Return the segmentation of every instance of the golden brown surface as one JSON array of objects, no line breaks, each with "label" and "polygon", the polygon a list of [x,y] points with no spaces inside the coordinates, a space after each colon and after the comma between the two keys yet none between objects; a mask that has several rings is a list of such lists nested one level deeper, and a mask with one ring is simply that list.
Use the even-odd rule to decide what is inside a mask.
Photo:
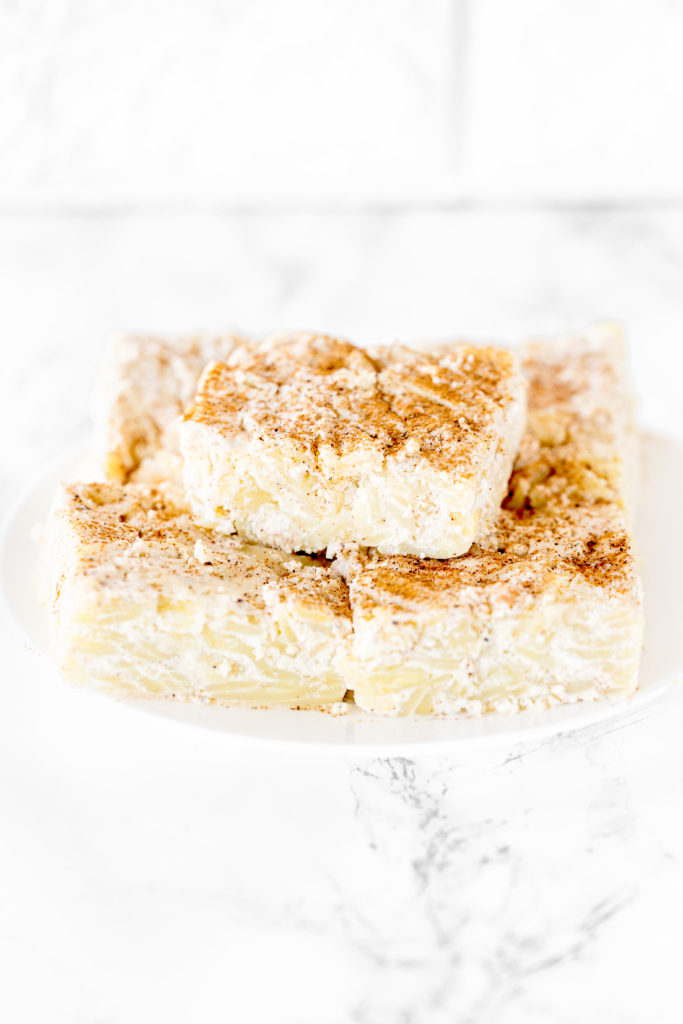
[{"label": "golden brown surface", "polygon": [[63,488],[61,503],[55,514],[77,542],[76,561],[70,568],[95,579],[102,587],[121,587],[136,581],[143,586],[172,589],[180,585],[233,593],[236,603],[264,609],[264,585],[277,584],[302,603],[330,616],[349,616],[347,589],[322,563],[310,558],[284,555],[274,550],[211,532],[196,525],[189,515],[158,490],[137,485],[95,483],[70,485]]},{"label": "golden brown surface", "polygon": [[632,477],[636,442],[630,383],[627,376],[625,346],[620,330],[605,325],[582,337],[558,343],[529,343],[523,351],[523,368],[529,382],[528,401],[528,424],[510,483],[510,491],[506,506],[510,508],[538,508],[550,503],[554,506],[576,503],[609,502],[629,511],[634,499],[635,481]]},{"label": "golden brown surface", "polygon": [[324,444],[341,456],[371,449],[385,455],[423,458],[436,468],[468,475],[481,457],[482,443],[495,443],[494,417],[500,409],[518,398],[516,359],[503,350],[463,346],[438,355],[401,348],[379,348],[368,354],[347,341],[321,334],[280,335],[236,352],[228,363],[214,363],[203,373],[195,402],[184,418],[212,426],[228,438],[244,432],[259,439],[286,439],[307,453]]},{"label": "golden brown surface", "polygon": [[221,335],[197,334],[174,337],[140,334],[117,335],[111,338],[100,376],[100,381],[94,405],[96,454],[103,464],[104,475],[109,479],[124,483],[143,474],[147,463],[163,450],[175,455],[178,449],[177,421],[194,396],[198,379],[206,365],[213,359],[226,359],[245,338],[237,332],[231,331]]},{"label": "golden brown surface", "polygon": [[[528,425],[510,482],[510,490],[491,530],[462,557],[439,560],[397,555],[380,556],[354,546],[342,546],[332,568],[324,559],[290,556],[197,526],[180,502],[154,488],[131,485],[76,485],[67,489],[59,512],[72,535],[71,579],[84,574],[91,589],[108,588],[125,603],[130,593],[155,588],[164,605],[196,589],[210,606],[212,595],[227,595],[258,622],[273,608],[272,627],[287,648],[287,623],[281,609],[304,605],[331,635],[322,664],[345,644],[353,611],[353,652],[336,682],[355,687],[360,706],[392,713],[419,708],[430,713],[460,699],[498,708],[498,701],[553,700],[632,689],[636,683],[642,609],[628,516],[633,500],[634,425],[623,347],[618,331],[604,326],[567,341],[528,344],[521,352],[528,387]],[[191,418],[214,425],[224,435],[241,432],[313,450],[324,443],[340,454],[376,452],[424,457],[434,466],[448,469],[457,447],[459,465],[474,459],[499,404],[508,401],[516,361],[497,350],[458,346],[424,354],[397,347],[366,353],[339,339],[317,335],[287,335],[241,349],[205,371]],[[430,672],[440,680],[432,694]]]},{"label": "golden brown surface", "polygon": [[348,589],[345,582],[322,565],[311,564],[306,573],[291,571],[279,579],[278,585],[283,596],[294,599],[297,603],[307,607],[323,608],[329,613],[339,618],[350,618],[351,612]]},{"label": "golden brown surface", "polygon": [[566,586],[580,580],[602,590],[606,596],[635,593],[638,587],[632,541],[624,508],[628,501],[629,478],[634,444],[631,398],[625,374],[623,342],[617,332],[596,329],[597,334],[561,343],[533,343],[524,348],[523,367],[528,379],[529,422],[510,484],[510,492],[491,533],[460,558],[437,561],[405,556],[378,556],[345,548],[340,559],[351,585],[353,610],[369,613],[376,603],[397,610],[413,607],[425,610],[458,605],[486,605],[493,600],[513,604],[518,600],[542,596],[549,587]]},{"label": "golden brown surface", "polygon": [[635,570],[630,539],[621,522],[601,506],[574,508],[570,506],[560,511],[541,510],[529,515],[503,510],[496,527],[483,545],[475,544],[467,555],[447,560],[418,559],[407,556],[361,557],[350,575],[354,611],[371,612],[376,602],[398,611],[417,607],[425,611],[457,605],[482,605],[493,601],[513,606],[518,600],[542,597],[549,587],[568,586],[580,580],[602,589],[607,597],[630,592],[635,582]]}]

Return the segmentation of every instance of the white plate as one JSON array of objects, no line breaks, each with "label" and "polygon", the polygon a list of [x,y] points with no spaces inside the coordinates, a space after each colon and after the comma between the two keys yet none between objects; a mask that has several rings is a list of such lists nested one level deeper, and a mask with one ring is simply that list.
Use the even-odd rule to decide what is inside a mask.
[{"label": "white plate", "polygon": [[[683,546],[680,542],[680,510],[683,506],[683,447],[679,442],[650,433],[643,438],[642,497],[638,526],[646,601],[645,645],[638,693],[628,700],[571,705],[507,716],[437,720],[418,717],[394,719],[369,716],[352,707],[346,715],[335,716],[317,711],[264,710],[146,701],[126,701],[130,707],[195,725],[218,730],[248,742],[260,741],[297,746],[308,751],[379,755],[404,754],[416,748],[451,749],[497,742],[512,743],[571,731],[619,716],[630,715],[664,694],[668,685],[683,674]],[[30,537],[34,525],[44,519],[59,480],[73,479],[78,457],[72,453],[52,465],[16,503],[6,519],[0,543],[0,576],[4,595],[30,646],[44,652],[46,641],[46,615],[37,602],[34,585],[39,546]]]}]

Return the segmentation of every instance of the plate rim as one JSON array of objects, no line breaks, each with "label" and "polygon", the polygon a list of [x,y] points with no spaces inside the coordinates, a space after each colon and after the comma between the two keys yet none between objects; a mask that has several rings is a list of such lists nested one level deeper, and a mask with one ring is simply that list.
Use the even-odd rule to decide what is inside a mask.
[{"label": "plate rim", "polygon": [[[496,722],[510,723],[510,727],[467,736],[415,736],[397,740],[366,737],[355,739],[340,735],[324,738],[301,735],[271,735],[265,732],[229,728],[199,720],[190,713],[199,706],[191,703],[128,698],[117,698],[86,688],[72,687],[88,696],[115,702],[138,713],[149,714],[178,726],[223,733],[231,743],[243,746],[285,750],[289,752],[344,757],[390,757],[427,752],[442,753],[523,744],[567,736],[616,722],[659,703],[670,694],[683,674],[683,665],[668,672],[644,691],[639,689],[630,697],[561,705],[537,711],[540,716],[575,712],[566,724],[555,720],[525,722],[519,717],[526,712],[496,716]],[[13,628],[47,671],[65,686],[70,686],[31,635],[13,603],[7,585],[7,555],[10,537],[21,510],[49,480],[88,452],[87,444],[74,440],[29,474],[8,505],[0,521],[0,598]],[[488,716],[465,716],[442,719],[423,719],[413,716],[407,720],[365,715],[361,720],[367,725],[399,721],[403,724],[413,720],[421,726],[484,721]],[[674,445],[683,453],[683,439],[670,431],[657,430],[644,423],[639,430],[640,437]],[[215,710],[222,716],[234,710],[260,716],[284,709],[262,709],[219,705]],[[335,718],[344,723],[352,720],[345,714],[334,716],[313,709],[309,712],[286,709],[289,715]],[[198,705],[210,714],[209,706]],[[579,708],[579,720],[573,720]]]}]

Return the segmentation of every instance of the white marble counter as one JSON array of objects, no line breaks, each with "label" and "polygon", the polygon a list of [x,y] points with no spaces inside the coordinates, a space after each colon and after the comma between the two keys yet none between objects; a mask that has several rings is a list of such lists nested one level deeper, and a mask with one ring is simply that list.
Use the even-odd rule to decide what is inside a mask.
[{"label": "white marble counter", "polygon": [[[0,696],[0,1016],[14,1024],[131,1024],[238,1021],[242,1024],[574,1024],[655,1024],[680,1020],[679,963],[683,931],[683,691],[619,724],[527,746],[447,757],[346,762],[240,748],[219,733],[196,731],[59,685],[21,644],[5,618]],[[3,373],[0,379],[0,499],[5,507],[26,476],[86,428],[88,386],[103,334],[111,326],[319,326],[364,339],[464,333],[503,337],[573,327],[603,316],[624,318],[630,328],[644,416],[650,424],[683,437],[681,390],[683,319],[683,214],[680,210],[488,212],[472,211],[395,214],[9,217],[0,220]]]}]

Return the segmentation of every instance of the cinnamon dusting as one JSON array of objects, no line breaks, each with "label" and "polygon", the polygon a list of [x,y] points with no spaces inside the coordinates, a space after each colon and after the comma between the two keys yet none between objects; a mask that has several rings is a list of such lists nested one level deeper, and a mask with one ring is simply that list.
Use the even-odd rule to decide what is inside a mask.
[{"label": "cinnamon dusting", "polygon": [[339,456],[370,449],[381,454],[427,460],[434,468],[466,474],[477,466],[483,447],[497,443],[496,416],[500,409],[519,398],[521,383],[515,357],[507,351],[463,346],[442,356],[398,347],[378,348],[368,353],[346,341],[324,335],[278,335],[260,346],[245,346],[227,362],[214,362],[203,372],[195,401],[184,418],[208,425],[227,437],[243,434],[256,439],[286,440],[304,452],[328,445]]}]

